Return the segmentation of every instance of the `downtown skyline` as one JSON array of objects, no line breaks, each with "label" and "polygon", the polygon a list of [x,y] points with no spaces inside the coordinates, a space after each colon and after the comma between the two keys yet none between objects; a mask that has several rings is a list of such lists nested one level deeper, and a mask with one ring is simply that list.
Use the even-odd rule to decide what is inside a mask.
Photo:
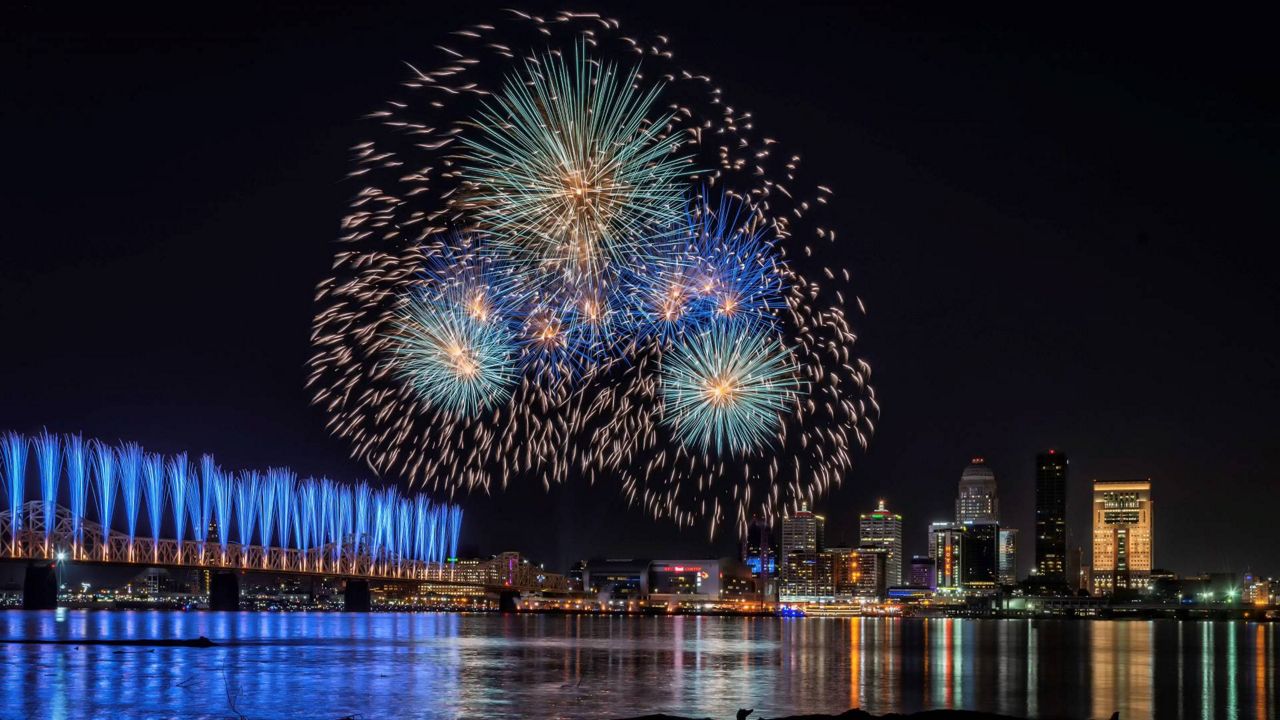
[{"label": "downtown skyline", "polygon": [[[1021,530],[1023,575],[1030,561],[1034,453],[1053,446],[1069,453],[1068,546],[1088,547],[1090,481],[1150,476],[1161,514],[1156,526],[1157,565],[1182,572],[1250,567],[1274,575],[1267,509],[1276,503],[1273,401],[1276,291],[1247,247],[1214,253],[1213,241],[1266,235],[1253,182],[1274,159],[1275,145],[1237,143],[1229,134],[1268,117],[1274,108],[1249,102],[1249,76],[1219,81],[1236,56],[1189,73],[1162,64],[1177,48],[1150,38],[1149,55],[1102,84],[1090,80],[1103,51],[1124,47],[1121,36],[1074,41],[1070,24],[1033,43],[1002,35],[969,18],[814,8],[806,11],[857,27],[854,44],[756,43],[760,51],[725,68],[698,46],[708,26],[751,22],[698,9],[675,36],[690,61],[720,76],[735,72],[763,77],[775,97],[739,87],[745,105],[800,149],[820,176],[835,178],[855,280],[870,312],[859,332],[885,409],[876,435],[840,488],[813,504],[827,514],[831,530],[856,538],[856,518],[882,497],[905,518],[907,554],[922,552],[925,526],[950,516],[959,473],[970,456],[984,455],[998,477],[1002,516]],[[11,236],[42,240],[16,243],[0,269],[0,315],[6,338],[24,349],[0,358],[0,429],[136,440],[163,452],[215,453],[232,467],[291,465],[306,474],[373,480],[332,436],[302,388],[313,289],[327,267],[341,207],[354,190],[343,178],[357,122],[396,81],[399,64],[423,53],[414,34],[376,24],[352,30],[338,13],[322,11],[303,29],[276,10],[256,32],[193,25],[177,16],[123,13],[100,38],[92,14],[58,26],[35,16],[35,31],[8,43],[23,55],[16,133],[33,139],[17,152],[21,183],[8,194]],[[703,528],[678,531],[598,489],[530,486],[460,499],[470,518],[460,541],[482,555],[514,548],[561,567],[597,549],[658,557],[731,555],[737,538],[724,531],[709,545]],[[114,179],[92,195],[44,193],[70,167],[110,168]],[[847,102],[804,67],[838,67],[868,108]],[[917,28],[931,61],[879,45],[904,25]],[[1005,65],[983,75],[996,52],[1058,80],[1051,93]],[[860,52],[890,52],[890,75],[858,71]],[[1215,100],[1209,110],[1169,93],[1176,80]],[[1119,115],[1104,119],[1088,110],[1103,99],[1119,103]],[[1123,166],[1108,155],[1121,145],[1146,162]],[[1171,173],[1161,159],[1180,149],[1183,162]],[[59,78],[79,77],[78,93],[66,93]],[[653,25],[638,8],[622,19]],[[140,51],[127,57],[111,51],[127,43]],[[916,107],[920,86],[934,104]],[[1150,138],[1153,122],[1174,129]]]}]

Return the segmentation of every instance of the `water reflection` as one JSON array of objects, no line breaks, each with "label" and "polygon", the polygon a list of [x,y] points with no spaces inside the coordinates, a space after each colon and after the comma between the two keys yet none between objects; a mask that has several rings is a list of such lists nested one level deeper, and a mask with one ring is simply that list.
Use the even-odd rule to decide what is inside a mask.
[{"label": "water reflection", "polygon": [[1108,621],[1008,621],[949,619],[818,619],[452,615],[404,615],[27,612],[0,612],[0,637],[78,640],[211,636],[221,644],[209,649],[83,645],[5,645],[0,671],[1,717],[170,716],[180,709],[184,717],[227,717],[229,694],[240,712],[252,717],[332,718],[347,714],[425,718],[489,715],[616,717],[660,712],[723,717],[739,707],[755,707],[763,717],[796,712],[837,712],[857,706],[874,713],[909,712],[935,707],[980,709],[1018,716],[1121,717],[1274,717],[1277,649],[1274,625],[1238,622]]}]

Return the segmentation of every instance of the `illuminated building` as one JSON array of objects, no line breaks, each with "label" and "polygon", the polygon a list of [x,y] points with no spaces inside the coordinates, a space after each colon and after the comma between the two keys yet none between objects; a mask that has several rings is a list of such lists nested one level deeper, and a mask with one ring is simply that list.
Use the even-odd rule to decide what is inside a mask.
[{"label": "illuminated building", "polygon": [[956,520],[961,523],[970,522],[988,522],[993,523],[998,521],[998,505],[997,486],[995,474],[986,464],[984,458],[975,457],[962,473],[956,501]]},{"label": "illuminated building", "polygon": [[[802,505],[801,510],[792,515],[784,516],[781,522],[781,556],[782,564],[778,599],[785,601],[822,596],[819,587],[823,573],[820,564],[830,562],[820,558],[823,542],[825,519],[809,511],[807,505]],[[829,577],[829,568],[825,574]]]},{"label": "illuminated building", "polygon": [[1151,484],[1149,480],[1127,481],[1094,481],[1093,486],[1093,550],[1092,573],[1095,594],[1111,594],[1118,590],[1131,589],[1145,589],[1149,583],[1152,566],[1152,515]]},{"label": "illuminated building", "polygon": [[936,585],[937,590],[957,590],[962,587],[965,526],[949,522],[936,522],[931,524],[930,531],[929,552],[935,563]]},{"label": "illuminated building", "polygon": [[1246,575],[1241,590],[1241,601],[1246,604],[1261,607],[1265,607],[1274,604],[1273,595],[1275,585],[1273,581],[1269,579],[1259,578],[1252,575]]},{"label": "illuminated building", "polygon": [[926,588],[933,590],[937,590],[937,579],[936,564],[934,558],[930,556],[913,556],[910,563],[909,585],[913,587]]},{"label": "illuminated building", "polygon": [[1017,546],[1018,530],[1013,528],[999,528],[999,584],[1004,585],[1014,585],[1018,582],[1017,557]]},{"label": "illuminated building", "polygon": [[886,585],[899,585],[902,581],[903,544],[902,535],[902,516],[891,512],[887,509],[885,501],[881,499],[876,510],[870,513],[861,514],[859,520],[859,544],[863,547],[878,547],[885,551]]},{"label": "illuminated building", "polygon": [[760,516],[756,516],[749,524],[747,537],[742,544],[741,561],[750,568],[752,573],[756,578],[765,579],[773,577],[777,571],[777,559],[772,543],[771,527],[768,520]]},{"label": "illuminated building", "polygon": [[1045,584],[1066,585],[1066,493],[1068,469],[1068,456],[1053,449],[1036,457],[1035,516],[1035,572],[1039,581]]},{"label": "illuminated building", "polygon": [[857,548],[831,548],[823,554],[830,557],[831,573],[831,595],[838,601],[848,601],[854,599],[884,599],[886,588],[886,560],[887,554],[882,548],[869,546]]},{"label": "illuminated building", "polygon": [[814,602],[832,600],[831,569],[832,558],[830,554],[807,551],[795,551],[788,555],[783,570],[779,591],[779,601],[784,602]]},{"label": "illuminated building", "polygon": [[650,561],[646,559],[607,559],[599,558],[587,561],[583,574],[583,592],[596,595],[600,602],[624,603],[631,601],[637,601],[649,594],[649,575]]},{"label": "illuminated building", "polygon": [[648,599],[650,605],[666,605],[670,608],[734,598],[751,598],[754,594],[754,586],[749,569],[734,558],[702,560],[654,560],[648,568]]},{"label": "illuminated building", "polygon": [[825,517],[810,512],[807,505],[802,505],[802,509],[793,515],[784,516],[781,523],[781,559],[785,565],[790,554],[796,552],[818,552],[823,549],[823,535],[825,523]]}]

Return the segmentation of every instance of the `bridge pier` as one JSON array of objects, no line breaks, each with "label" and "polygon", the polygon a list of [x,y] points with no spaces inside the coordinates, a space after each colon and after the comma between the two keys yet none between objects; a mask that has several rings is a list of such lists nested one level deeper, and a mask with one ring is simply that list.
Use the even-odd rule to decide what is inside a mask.
[{"label": "bridge pier", "polygon": [[56,608],[58,591],[56,571],[55,566],[46,562],[28,564],[25,570],[23,590],[23,609],[32,610],[46,610]]},{"label": "bridge pier", "polygon": [[347,579],[344,591],[345,610],[349,612],[371,612],[371,598],[370,585],[368,580]]},{"label": "bridge pier", "polygon": [[511,612],[516,612],[517,608],[517,602],[521,596],[519,591],[511,590],[504,590],[499,593],[499,611],[504,613]]},{"label": "bridge pier", "polygon": [[239,593],[238,580],[234,572],[221,571],[212,573],[210,577],[209,598],[209,609],[215,611],[239,611]]}]

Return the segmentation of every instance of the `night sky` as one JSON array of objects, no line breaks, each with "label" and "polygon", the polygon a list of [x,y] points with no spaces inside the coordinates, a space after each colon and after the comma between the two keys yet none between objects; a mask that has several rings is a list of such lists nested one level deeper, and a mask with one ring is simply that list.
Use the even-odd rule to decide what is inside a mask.
[{"label": "night sky", "polygon": [[[707,72],[783,146],[804,156],[809,176],[835,189],[842,253],[868,309],[857,347],[871,363],[883,410],[879,433],[841,489],[823,501],[831,541],[856,539],[856,516],[882,496],[907,519],[907,552],[924,552],[926,523],[951,516],[956,482],[971,455],[985,456],[998,474],[1004,521],[1024,530],[1023,571],[1030,567],[1034,453],[1051,447],[1070,454],[1070,534],[1087,551],[1089,481],[1150,476],[1154,485],[1157,565],[1183,572],[1227,570],[1277,573],[1280,452],[1276,195],[1280,185],[1280,64],[1269,19],[1245,16],[1071,8],[1063,15],[866,5],[851,9],[789,3],[743,9],[740,3],[650,3],[607,10],[630,29],[668,33],[685,66]],[[0,222],[0,429],[76,431],[101,438],[136,440],[151,450],[213,452],[229,468],[288,464],[300,472],[349,479],[369,475],[327,431],[303,388],[315,284],[323,278],[351,195],[349,148],[369,133],[360,117],[393,93],[412,62],[437,58],[433,46],[459,25],[490,20],[502,5],[407,3],[354,10],[309,3],[267,10],[241,5],[107,7],[77,10],[52,2],[11,9],[0,26],[1,125],[4,143]],[[525,489],[465,498],[464,546],[481,554],[516,548],[561,569],[585,555],[694,557],[733,553],[733,537],[707,547],[705,530],[679,531],[623,504],[612,488]]]}]

